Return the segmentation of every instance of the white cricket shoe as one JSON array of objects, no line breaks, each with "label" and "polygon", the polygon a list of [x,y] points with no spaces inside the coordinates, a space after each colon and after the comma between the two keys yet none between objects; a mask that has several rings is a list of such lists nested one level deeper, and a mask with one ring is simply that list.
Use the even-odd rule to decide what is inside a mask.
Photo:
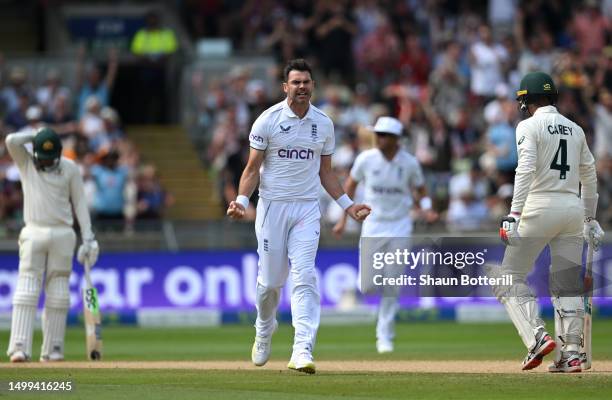
[{"label": "white cricket shoe", "polygon": [[10,357],[10,361],[13,363],[18,363],[25,362],[29,361],[29,357],[22,351],[20,350],[16,350],[18,351],[13,352]]},{"label": "white cricket shoe", "polygon": [[392,341],[390,340],[377,340],[376,346],[379,354],[392,353],[394,350],[394,345]]},{"label": "white cricket shoe", "polygon": [[576,352],[563,352],[562,357],[560,361],[551,363],[548,367],[548,371],[554,373],[574,373],[582,371],[582,364],[580,354]]},{"label": "white cricket shoe", "polygon": [[256,335],[251,354],[252,361],[255,366],[262,366],[266,364],[270,356],[271,350],[271,344],[272,334],[277,330],[278,326],[278,322],[274,320],[274,327],[272,333],[268,336],[264,337]]},{"label": "white cricket shoe", "polygon": [[252,349],[251,357],[252,361],[255,366],[261,366],[265,365],[269,358],[271,350],[271,336],[266,337],[262,337],[256,336]]},{"label": "white cricket shoe", "polygon": [[287,366],[290,369],[309,374],[314,374],[316,371],[316,369],[311,352],[305,349],[300,351],[297,353],[293,353],[290,361]]},{"label": "white cricket shoe", "polygon": [[40,362],[57,362],[64,361],[64,356],[62,353],[53,351],[49,355],[40,357]]}]

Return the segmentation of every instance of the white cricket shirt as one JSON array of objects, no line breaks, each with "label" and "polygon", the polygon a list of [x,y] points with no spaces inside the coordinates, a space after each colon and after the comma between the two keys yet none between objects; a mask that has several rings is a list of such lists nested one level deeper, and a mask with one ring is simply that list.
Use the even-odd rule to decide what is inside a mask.
[{"label": "white cricket shirt", "polygon": [[518,155],[518,164],[516,172],[512,211],[521,212],[528,195],[567,194],[579,195],[579,183],[582,183],[582,197],[591,198],[595,196],[597,187],[595,168],[595,162],[586,142],[584,131],[577,124],[560,114],[554,106],[545,106],[537,109],[533,116],[520,122],[517,127],[516,136]]},{"label": "white cricket shirt", "polygon": [[413,203],[411,189],[424,185],[423,173],[419,163],[416,158],[403,149],[399,149],[395,156],[390,162],[377,147],[363,152],[357,156],[350,173],[353,180],[364,183],[364,202],[373,208],[367,220],[397,220],[408,216]]},{"label": "white cricket shirt", "polygon": [[301,119],[290,109],[286,99],[263,112],[254,123],[249,138],[251,147],[265,151],[264,159],[260,173],[259,197],[269,200],[318,200],[320,181],[319,174],[321,155],[332,155],[335,146],[334,129],[331,119],[320,110],[311,104],[306,115]]},{"label": "white cricket shirt", "polygon": [[55,171],[45,172],[36,169],[31,155],[26,149],[25,145],[31,142],[36,134],[32,132],[9,134],[6,139],[7,149],[18,167],[24,196],[24,220],[26,225],[31,224],[41,226],[65,226],[72,227],[73,223],[72,205],[73,206],[84,238],[93,238],[90,219],[83,188],[83,183],[78,166],[72,161],[62,157],[58,167]]}]

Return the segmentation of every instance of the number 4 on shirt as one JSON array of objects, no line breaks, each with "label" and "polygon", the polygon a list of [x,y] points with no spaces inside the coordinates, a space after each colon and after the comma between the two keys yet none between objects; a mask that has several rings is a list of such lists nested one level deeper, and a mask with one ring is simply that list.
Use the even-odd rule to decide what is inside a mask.
[{"label": "number 4 on shirt", "polygon": [[566,173],[570,170],[570,166],[567,163],[567,139],[560,139],[559,147],[556,152],[552,162],[549,169],[559,170],[560,174],[559,179],[564,180],[566,179]]}]

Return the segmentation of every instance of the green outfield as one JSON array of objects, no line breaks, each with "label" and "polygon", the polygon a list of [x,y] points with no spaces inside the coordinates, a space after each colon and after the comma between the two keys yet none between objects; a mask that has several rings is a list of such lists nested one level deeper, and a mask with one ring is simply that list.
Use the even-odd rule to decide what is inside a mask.
[{"label": "green outfield", "polygon": [[[292,328],[282,324],[274,338],[271,367],[257,369],[248,365],[253,333],[252,327],[241,325],[195,329],[153,329],[118,327],[106,327],[104,331],[105,361],[132,361],[115,367],[96,368],[94,363],[71,364],[84,359],[84,334],[81,328],[68,329],[66,354],[68,363],[44,369],[11,366],[3,355],[0,371],[0,397],[14,395],[6,389],[9,381],[71,381],[76,388],[70,393],[19,394],[16,398],[56,398],[117,399],[140,398],[163,399],[306,399],[339,398],[380,399],[386,398],[445,399],[556,399],[562,398],[609,399],[612,392],[612,321],[596,321],[593,338],[595,359],[594,371],[575,375],[552,374],[535,372],[519,373],[524,350],[516,332],[510,324],[458,324],[450,322],[398,324],[396,350],[392,355],[379,356],[374,349],[374,326],[321,326],[315,356],[321,367],[316,375],[310,376],[287,370],[283,367],[290,357]],[[411,364],[431,362],[437,365],[446,361],[455,363],[450,371],[404,372]],[[176,368],[174,361],[208,361],[204,370],[193,363]],[[484,370],[479,373],[468,373],[468,366],[480,365]],[[4,348],[8,340],[8,331],[1,331],[0,342]],[[37,359],[41,340],[39,333],[35,338],[35,355]],[[168,369],[153,369],[161,365],[155,361],[168,361]],[[226,366],[234,361],[244,361],[235,368]],[[496,370],[495,364],[504,365],[505,370]],[[361,367],[351,370],[352,361]],[[393,371],[393,364],[398,364],[398,371]],[[343,365],[347,367],[346,371],[339,370]]]}]

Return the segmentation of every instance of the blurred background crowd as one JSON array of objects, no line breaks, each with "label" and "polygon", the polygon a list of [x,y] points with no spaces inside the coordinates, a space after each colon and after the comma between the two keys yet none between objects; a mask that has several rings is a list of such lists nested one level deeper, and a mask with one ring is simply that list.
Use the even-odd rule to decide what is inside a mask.
[{"label": "blurred background crowd", "polygon": [[[599,184],[599,219],[609,227],[612,220],[612,0],[485,0],[345,0],[327,1],[285,0],[185,0],[170,2],[190,40],[227,38],[236,51],[255,57],[272,56],[275,63],[261,76],[245,65],[235,65],[211,77],[196,69],[183,76],[190,98],[182,104],[193,118],[182,122],[194,131],[202,167],[212,178],[209,190],[218,193],[221,218],[223,206],[236,197],[238,181],[248,155],[248,132],[253,121],[265,109],[283,98],[279,75],[286,60],[303,56],[313,65],[316,87],[313,102],[331,117],[336,127],[336,150],[332,162],[339,176],[345,177],[358,153],[374,145],[370,127],[379,115],[394,115],[404,123],[404,144],[422,163],[430,195],[441,218],[437,225],[453,232],[491,229],[508,210],[516,164],[515,127],[524,116],[519,113],[514,96],[522,75],[539,69],[552,75],[559,88],[558,110],[582,126],[597,161]],[[98,220],[118,219],[128,228],[140,218],[162,218],[165,208],[172,204],[172,196],[161,187],[154,164],[146,163],[124,132],[121,120],[132,121],[136,112],[149,123],[171,123],[175,117],[165,111],[179,100],[168,95],[163,88],[177,84],[160,73],[166,59],[180,60],[184,52],[171,29],[164,28],[158,13],[146,14],[146,25],[124,52],[142,60],[139,76],[142,96],[151,99],[150,107],[131,108],[111,92],[134,83],[127,79],[117,79],[117,50],[110,50],[98,64],[88,64],[86,50],[78,51],[75,85],[64,85],[62,71],[49,70],[37,86],[20,67],[2,68],[0,98],[4,133],[50,123],[65,137],[67,156],[80,161],[87,182],[91,207]],[[0,167],[1,186],[0,216],[9,226],[20,219],[20,193],[18,177],[6,152],[1,152]],[[334,204],[322,194],[326,222],[333,223],[341,214]],[[162,37],[159,48],[146,52],[146,32]],[[127,115],[119,115],[113,104],[119,104]]]},{"label": "blurred background crowd", "polygon": [[[612,2],[535,0],[445,1],[271,1],[187,2],[184,20],[193,36],[230,36],[236,47],[274,55],[280,69],[284,60],[302,56],[315,65],[316,96],[313,103],[325,111],[335,122],[337,148],[332,161],[339,175],[346,176],[357,154],[372,145],[372,134],[367,128],[381,115],[395,115],[404,123],[406,145],[422,164],[434,203],[448,229],[453,231],[478,230],[495,223],[508,210],[517,158],[515,143],[515,126],[524,117],[518,112],[515,94],[522,75],[539,69],[554,76],[560,92],[558,110],[584,127],[598,164],[601,219],[608,223],[612,217],[612,96],[612,46],[610,41]],[[206,161],[221,171],[222,191],[226,202],[234,198],[236,184],[248,151],[246,139],[250,125],[263,109],[282,98],[279,87],[266,87],[258,79],[250,79],[248,70],[238,66],[204,88],[199,86],[193,91],[201,95],[202,130],[212,138]],[[329,222],[339,217],[339,212],[330,201]]]},{"label": "blurred background crowd", "polygon": [[125,134],[120,115],[111,104],[111,96],[115,83],[119,64],[117,50],[112,48],[102,62],[87,58],[87,51],[84,46],[79,46],[75,62],[77,76],[71,76],[72,86],[64,83],[67,74],[53,67],[47,68],[42,76],[30,77],[28,69],[19,65],[5,67],[5,57],[0,53],[1,86],[0,91],[0,108],[1,112],[0,133],[3,139],[0,145],[0,219],[4,222],[1,233],[19,231],[23,223],[22,207],[23,203],[19,172],[5,148],[4,138],[8,133],[37,129],[44,125],[52,127],[62,138],[63,156],[76,161],[81,168],[88,204],[98,230],[133,232],[136,220],[142,221],[159,220],[166,206],[172,204],[172,196],[164,191],[159,183],[155,165],[141,161],[139,151]]}]

